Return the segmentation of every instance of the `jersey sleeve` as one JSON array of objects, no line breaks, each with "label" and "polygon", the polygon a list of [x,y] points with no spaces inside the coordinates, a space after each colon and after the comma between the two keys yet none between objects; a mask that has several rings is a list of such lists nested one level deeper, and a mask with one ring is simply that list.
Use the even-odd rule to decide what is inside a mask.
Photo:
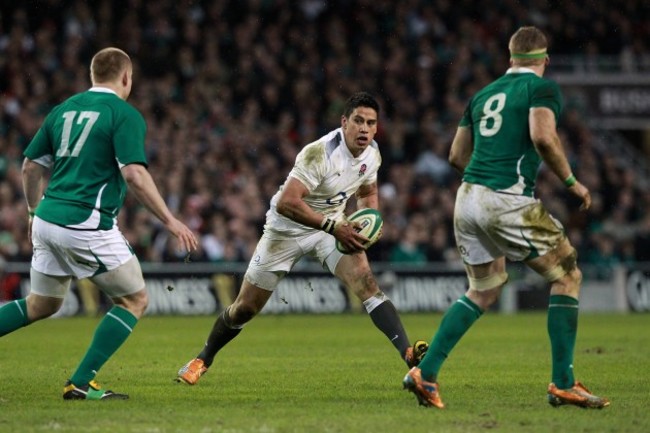
[{"label": "jersey sleeve", "polygon": [[144,147],[146,131],[146,124],[142,115],[133,107],[129,105],[125,105],[117,119],[113,139],[113,144],[117,160],[120,166],[136,163],[148,166]]},{"label": "jersey sleeve", "polygon": [[555,115],[556,121],[558,120],[562,109],[562,102],[563,104],[560,88],[556,83],[552,81],[543,79],[539,81],[532,89],[531,98],[531,107],[545,107],[550,109]]},{"label": "jersey sleeve", "polygon": [[25,157],[39,164],[49,168],[53,163],[53,146],[48,131],[51,115],[45,119],[45,120],[25,150],[23,154]]},{"label": "jersey sleeve", "polygon": [[461,127],[472,127],[472,121],[471,104],[471,100],[470,100],[465,109],[462,117],[460,121],[458,126]]},{"label": "jersey sleeve", "polygon": [[288,175],[295,178],[303,183],[310,193],[321,183],[326,168],[325,163],[326,158],[324,146],[320,143],[309,145],[302,149],[297,156],[294,166]]}]

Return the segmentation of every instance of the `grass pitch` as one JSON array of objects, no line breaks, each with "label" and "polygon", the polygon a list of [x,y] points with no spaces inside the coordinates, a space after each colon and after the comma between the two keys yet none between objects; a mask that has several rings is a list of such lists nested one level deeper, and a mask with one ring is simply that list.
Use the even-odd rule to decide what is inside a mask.
[{"label": "grass pitch", "polygon": [[[581,315],[575,362],[576,376],[595,392],[611,398],[611,407],[601,410],[586,410],[574,407],[550,408],[544,394],[550,377],[550,360],[545,313],[524,313],[511,316],[491,314],[484,315],[455,349],[440,375],[441,393],[447,407],[444,411],[419,407],[414,396],[401,389],[401,380],[407,370],[388,341],[376,330],[366,315],[261,316],[252,321],[234,342],[221,351],[209,373],[194,387],[174,383],[176,370],[199,351],[215,318],[211,317],[144,317],[129,340],[99,373],[97,380],[109,389],[130,394],[131,400],[98,402],[62,401],[62,387],[82,356],[99,318],[48,319],[0,339],[0,432],[199,432],[203,433],[358,432],[650,432],[650,315]],[[430,339],[441,318],[439,314],[402,315],[411,339]]]}]

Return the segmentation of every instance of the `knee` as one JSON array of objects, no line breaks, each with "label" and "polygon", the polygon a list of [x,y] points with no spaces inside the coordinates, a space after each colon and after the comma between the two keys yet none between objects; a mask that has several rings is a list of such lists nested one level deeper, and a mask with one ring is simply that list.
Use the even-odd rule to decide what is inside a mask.
[{"label": "knee", "polygon": [[551,273],[554,271],[563,274],[560,278],[554,279],[548,278],[552,283],[551,290],[551,294],[567,295],[578,298],[583,275],[577,264],[577,252],[573,248],[571,252],[561,259],[558,265]]},{"label": "knee", "polygon": [[572,283],[579,287],[582,283],[583,275],[581,271],[578,267],[575,267],[567,273],[567,277],[568,276],[572,282]]},{"label": "knee", "polygon": [[63,304],[63,298],[43,297],[35,297],[31,295],[27,297],[27,315],[30,322],[41,320],[51,316],[57,312]]},{"label": "knee", "polygon": [[480,291],[474,289],[470,289],[467,293],[467,297],[478,306],[481,310],[486,311],[497,301],[499,297],[501,292],[502,286],[494,288]]},{"label": "knee", "polygon": [[374,296],[380,292],[378,285],[371,270],[367,269],[354,275],[348,285],[362,301]]},{"label": "knee", "polygon": [[573,297],[577,299],[579,296],[580,288],[582,280],[582,273],[579,268],[575,267],[567,272],[563,277],[553,282],[551,288],[551,295],[564,295]]},{"label": "knee", "polygon": [[143,315],[149,304],[149,299],[148,292],[145,290],[141,290],[143,291],[138,292],[138,296],[136,301],[137,305],[137,309],[138,307]]},{"label": "knee", "polygon": [[138,318],[143,316],[148,306],[149,300],[148,294],[145,288],[131,295],[113,299],[114,303],[127,310],[131,313]]},{"label": "knee", "polygon": [[260,310],[257,306],[251,303],[241,302],[236,302],[228,309],[228,314],[231,324],[236,325],[242,325],[248,322],[258,314]]}]

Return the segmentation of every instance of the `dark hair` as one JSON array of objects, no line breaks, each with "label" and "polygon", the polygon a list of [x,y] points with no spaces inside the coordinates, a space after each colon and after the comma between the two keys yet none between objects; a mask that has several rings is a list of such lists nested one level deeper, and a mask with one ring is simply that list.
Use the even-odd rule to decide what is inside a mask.
[{"label": "dark hair", "polygon": [[366,92],[361,91],[355,93],[349,97],[345,104],[343,115],[348,118],[357,107],[367,107],[372,109],[376,111],[378,116],[380,111],[379,105],[375,98],[370,94]]}]

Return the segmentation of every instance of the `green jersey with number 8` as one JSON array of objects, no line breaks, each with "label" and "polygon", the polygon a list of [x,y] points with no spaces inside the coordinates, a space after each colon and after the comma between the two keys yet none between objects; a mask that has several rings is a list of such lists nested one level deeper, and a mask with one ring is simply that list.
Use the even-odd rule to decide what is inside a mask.
[{"label": "green jersey with number 8", "polygon": [[144,144],[146,125],[142,115],[132,106],[111,90],[94,86],[87,91],[73,96],[53,109],[25,151],[24,156],[39,164],[51,168],[50,180],[42,200],[36,210],[36,215],[45,221],[69,228],[87,230],[107,230],[112,228],[126,195],[127,187],[119,169],[133,162],[147,166]]},{"label": "green jersey with number 8", "polygon": [[463,174],[463,181],[483,185],[494,190],[518,195],[533,196],[536,176],[541,160],[531,140],[529,130],[529,112],[532,107],[545,107],[550,109],[558,120],[562,107],[562,99],[559,87],[556,83],[538,76],[531,70],[526,68],[509,69],[506,74],[477,92],[468,105],[459,126],[472,128],[473,150],[470,161]]}]

